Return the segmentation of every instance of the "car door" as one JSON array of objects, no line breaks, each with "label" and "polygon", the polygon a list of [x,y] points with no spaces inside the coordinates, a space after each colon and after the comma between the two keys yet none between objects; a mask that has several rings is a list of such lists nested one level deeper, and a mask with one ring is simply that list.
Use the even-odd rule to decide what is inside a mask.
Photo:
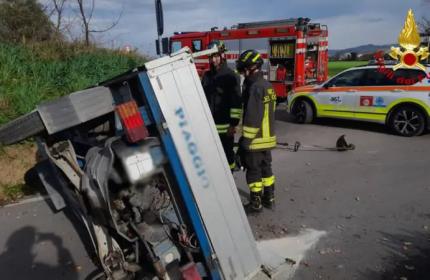
[{"label": "car door", "polygon": [[378,68],[368,68],[364,74],[363,79],[363,85],[360,89],[357,100],[355,104],[355,117],[359,119],[381,122],[385,122],[390,104],[400,99],[409,98],[414,98],[415,95],[409,86],[410,85],[419,81],[419,75],[426,75],[423,71],[416,69],[399,69],[395,71],[389,68],[387,68],[382,71]]},{"label": "car door", "polygon": [[364,73],[364,69],[350,69],[334,77],[323,85],[315,96],[319,105],[318,112],[319,110],[319,116],[325,117],[354,118],[354,109],[357,99],[357,87],[362,84],[362,78]]},{"label": "car door", "polygon": [[383,71],[376,67],[366,69],[363,78],[363,85],[360,89],[355,105],[354,112],[355,110],[355,117],[358,119],[383,122],[385,119],[387,104],[390,98],[390,92],[395,91],[395,81],[392,77],[392,69],[386,69]]}]

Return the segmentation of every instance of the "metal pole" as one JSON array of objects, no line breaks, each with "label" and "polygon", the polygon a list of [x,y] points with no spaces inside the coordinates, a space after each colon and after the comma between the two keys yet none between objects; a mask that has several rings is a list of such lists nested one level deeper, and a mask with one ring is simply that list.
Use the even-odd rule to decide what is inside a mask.
[{"label": "metal pole", "polygon": [[161,0],[155,0],[154,3],[155,3],[156,17],[157,26],[158,44],[158,48],[160,52],[160,57],[163,55],[161,37],[162,36],[164,29],[164,21],[163,16],[162,5]]},{"label": "metal pole", "polygon": [[163,55],[162,46],[161,39],[161,35],[158,35],[158,45],[160,52],[159,56],[162,57]]}]

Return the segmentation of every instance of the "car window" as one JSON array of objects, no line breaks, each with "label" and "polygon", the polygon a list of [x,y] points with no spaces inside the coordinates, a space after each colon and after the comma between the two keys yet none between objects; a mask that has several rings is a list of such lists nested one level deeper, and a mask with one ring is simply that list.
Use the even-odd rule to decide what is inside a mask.
[{"label": "car window", "polygon": [[192,43],[193,50],[194,52],[201,51],[202,49],[202,45],[201,47],[202,43],[201,40],[193,40]]},{"label": "car window", "polygon": [[370,69],[366,69],[363,78],[363,86],[384,86],[395,85],[395,81],[393,78],[392,70],[388,68],[381,70],[377,68],[372,68]]},{"label": "car window", "polygon": [[416,83],[419,82],[426,77],[426,73],[421,70],[415,69],[406,69],[402,68],[395,71],[394,72],[393,79],[395,84],[398,85],[411,85]]},{"label": "car window", "polygon": [[358,86],[362,85],[362,79],[364,71],[363,69],[358,69],[360,70],[352,70],[342,73],[330,80],[329,85],[332,86],[342,87],[347,86]]},{"label": "car window", "polygon": [[181,42],[179,41],[173,41],[171,46],[172,52],[176,52],[180,50],[182,46]]}]

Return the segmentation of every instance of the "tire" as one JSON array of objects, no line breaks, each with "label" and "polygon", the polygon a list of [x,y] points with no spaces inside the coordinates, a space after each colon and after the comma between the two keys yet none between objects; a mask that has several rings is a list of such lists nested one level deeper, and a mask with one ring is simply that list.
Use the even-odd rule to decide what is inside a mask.
[{"label": "tire", "polygon": [[405,137],[409,137],[421,135],[424,132],[426,124],[426,120],[424,115],[422,111],[413,106],[406,105],[398,108],[393,111],[390,117],[389,125],[393,132],[397,134]]},{"label": "tire", "polygon": [[302,99],[301,100],[297,100],[294,104],[292,110],[292,114],[294,117],[296,122],[302,124],[312,123],[314,117],[314,113],[311,105],[309,101]]}]

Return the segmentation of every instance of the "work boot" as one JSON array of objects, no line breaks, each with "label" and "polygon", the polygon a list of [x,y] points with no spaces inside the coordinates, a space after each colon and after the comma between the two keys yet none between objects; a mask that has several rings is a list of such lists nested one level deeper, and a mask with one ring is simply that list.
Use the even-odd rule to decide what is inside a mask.
[{"label": "work boot", "polygon": [[274,205],[274,185],[270,186],[264,187],[264,193],[262,201],[263,206],[270,209],[273,209]]},{"label": "work boot", "polygon": [[258,213],[262,211],[263,210],[262,203],[262,191],[258,191],[260,192],[251,192],[250,197],[250,203],[247,205],[246,210],[247,213]]}]

